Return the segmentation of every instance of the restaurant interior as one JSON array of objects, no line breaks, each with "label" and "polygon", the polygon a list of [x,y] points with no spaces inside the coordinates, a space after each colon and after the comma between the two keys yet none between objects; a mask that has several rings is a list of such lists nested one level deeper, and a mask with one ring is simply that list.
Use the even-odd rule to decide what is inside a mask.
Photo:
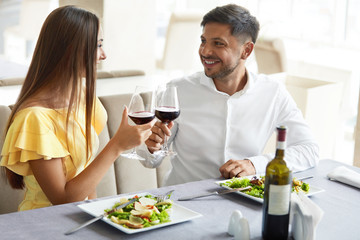
[{"label": "restaurant interior", "polygon": [[[0,0],[0,79],[8,85],[18,82],[9,83],[8,79],[24,77],[43,21],[50,11],[58,6],[73,4],[93,11],[101,18],[104,35],[104,47],[107,52],[107,60],[102,62],[97,69],[101,72],[134,70],[143,72],[150,82],[155,84],[198,71],[202,69],[197,53],[201,29],[199,25],[202,14],[216,6],[233,2],[245,6],[259,19],[261,27],[255,51],[247,62],[248,70],[260,73],[269,74],[284,82],[293,96],[319,141],[321,149],[321,158],[331,158],[352,165],[360,158],[359,153],[354,154],[356,134],[360,74],[357,66],[360,54],[358,40],[360,36],[360,19],[356,12],[360,7],[358,2],[353,0],[343,1],[338,0],[324,1],[275,0],[270,2],[258,0],[229,1],[223,0],[190,1],[182,0],[92,0]],[[12,104],[4,96],[2,104]],[[134,86],[123,86],[131,92]],[[269,149],[273,149],[273,145],[269,144]]]},{"label": "restaurant interior", "polygon": [[[65,5],[76,5],[94,12],[100,17],[104,36],[104,48],[108,58],[97,66],[97,94],[107,110],[112,111],[114,103],[128,102],[137,84],[155,86],[198,71],[202,71],[202,67],[198,54],[201,30],[200,23],[205,13],[217,6],[233,3],[246,7],[260,21],[260,33],[253,53],[247,61],[247,70],[268,75],[284,84],[301,110],[306,121],[312,129],[320,147],[320,159],[332,159],[348,166],[360,167],[360,118],[359,112],[360,62],[360,14],[360,2],[356,0],[232,0],[49,0],[0,0],[0,105],[8,106],[15,102],[28,68],[41,26],[47,15],[55,8]],[[161,187],[162,178],[169,167],[169,163],[153,171],[143,169],[141,165],[134,166],[131,172],[137,172],[150,179],[145,185],[140,182],[129,184],[122,183],[118,178],[131,177],[125,168],[130,161],[124,158],[112,169],[113,173],[102,181],[108,185],[106,189],[98,188],[101,197]],[[116,129],[118,115],[108,122],[109,135],[102,136],[105,141],[112,137]],[[263,151],[275,153],[275,133]],[[2,213],[13,212],[14,204],[1,206]],[[19,201],[21,194],[8,196],[7,200],[15,196]]]}]

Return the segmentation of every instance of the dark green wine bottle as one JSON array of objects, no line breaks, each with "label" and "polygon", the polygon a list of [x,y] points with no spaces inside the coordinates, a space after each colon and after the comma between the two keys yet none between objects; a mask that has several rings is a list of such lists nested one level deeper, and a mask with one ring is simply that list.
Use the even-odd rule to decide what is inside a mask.
[{"label": "dark green wine bottle", "polygon": [[264,195],[262,229],[262,235],[263,239],[275,239],[279,240],[288,238],[289,219],[290,205],[290,201],[292,174],[286,164],[284,159],[285,155],[286,141],[286,127],[282,126],[277,128],[277,145],[275,158],[269,162],[266,168],[265,183]]}]

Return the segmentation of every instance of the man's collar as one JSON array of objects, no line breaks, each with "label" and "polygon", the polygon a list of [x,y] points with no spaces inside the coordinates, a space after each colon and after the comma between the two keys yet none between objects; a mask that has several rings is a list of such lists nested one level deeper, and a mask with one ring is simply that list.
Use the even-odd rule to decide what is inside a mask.
[{"label": "man's collar", "polygon": [[[228,94],[218,91],[214,83],[213,79],[206,76],[204,72],[201,74],[200,83],[201,84],[213,90],[222,94],[228,95]],[[246,93],[250,88],[251,89],[254,83],[254,80],[252,74],[249,73],[247,69],[245,69],[245,73],[247,77],[247,82],[243,89],[238,92]]]}]

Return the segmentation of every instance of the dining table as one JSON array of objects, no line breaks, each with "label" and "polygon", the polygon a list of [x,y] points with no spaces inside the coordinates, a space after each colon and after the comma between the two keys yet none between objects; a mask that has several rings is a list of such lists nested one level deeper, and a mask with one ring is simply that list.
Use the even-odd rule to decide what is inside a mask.
[{"label": "dining table", "polygon": [[[76,202],[20,212],[9,213],[0,215],[0,239],[79,239],[149,239],[153,240],[178,239],[234,239],[234,237],[228,234],[228,228],[230,217],[235,210],[239,210],[249,223],[250,239],[261,239],[262,219],[262,203],[243,196],[237,193],[232,193],[221,195],[215,195],[184,201],[177,200],[185,196],[216,191],[223,188],[216,183],[224,178],[214,178],[142,191],[111,196],[80,202]],[[171,198],[176,205],[197,213],[198,217],[179,223],[132,234],[126,233],[100,220],[70,235],[65,235],[66,232],[93,218],[94,217],[83,210],[78,206],[99,201],[104,201],[111,198],[127,196],[147,192],[155,195],[164,193],[170,190],[174,190]],[[315,230],[316,239],[360,239],[360,229],[359,225],[360,215],[360,189],[328,178],[327,174],[339,166],[344,166],[360,174],[360,169],[331,159],[322,159],[316,167],[301,172],[297,172],[292,175],[298,178],[312,176],[304,181],[310,185],[323,190],[309,197],[315,204],[321,208],[324,214]]]}]

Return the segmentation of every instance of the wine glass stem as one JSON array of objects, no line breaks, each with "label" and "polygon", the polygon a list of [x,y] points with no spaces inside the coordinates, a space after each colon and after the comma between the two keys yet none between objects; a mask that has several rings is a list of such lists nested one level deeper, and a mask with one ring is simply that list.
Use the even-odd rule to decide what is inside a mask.
[{"label": "wine glass stem", "polygon": [[168,150],[167,140],[167,136],[165,134],[164,141],[163,150],[167,152]]},{"label": "wine glass stem", "polygon": [[[166,134],[164,137],[163,151],[164,150],[166,152],[168,152],[168,143],[167,142],[168,138]],[[166,125],[168,125],[167,122]]]}]

